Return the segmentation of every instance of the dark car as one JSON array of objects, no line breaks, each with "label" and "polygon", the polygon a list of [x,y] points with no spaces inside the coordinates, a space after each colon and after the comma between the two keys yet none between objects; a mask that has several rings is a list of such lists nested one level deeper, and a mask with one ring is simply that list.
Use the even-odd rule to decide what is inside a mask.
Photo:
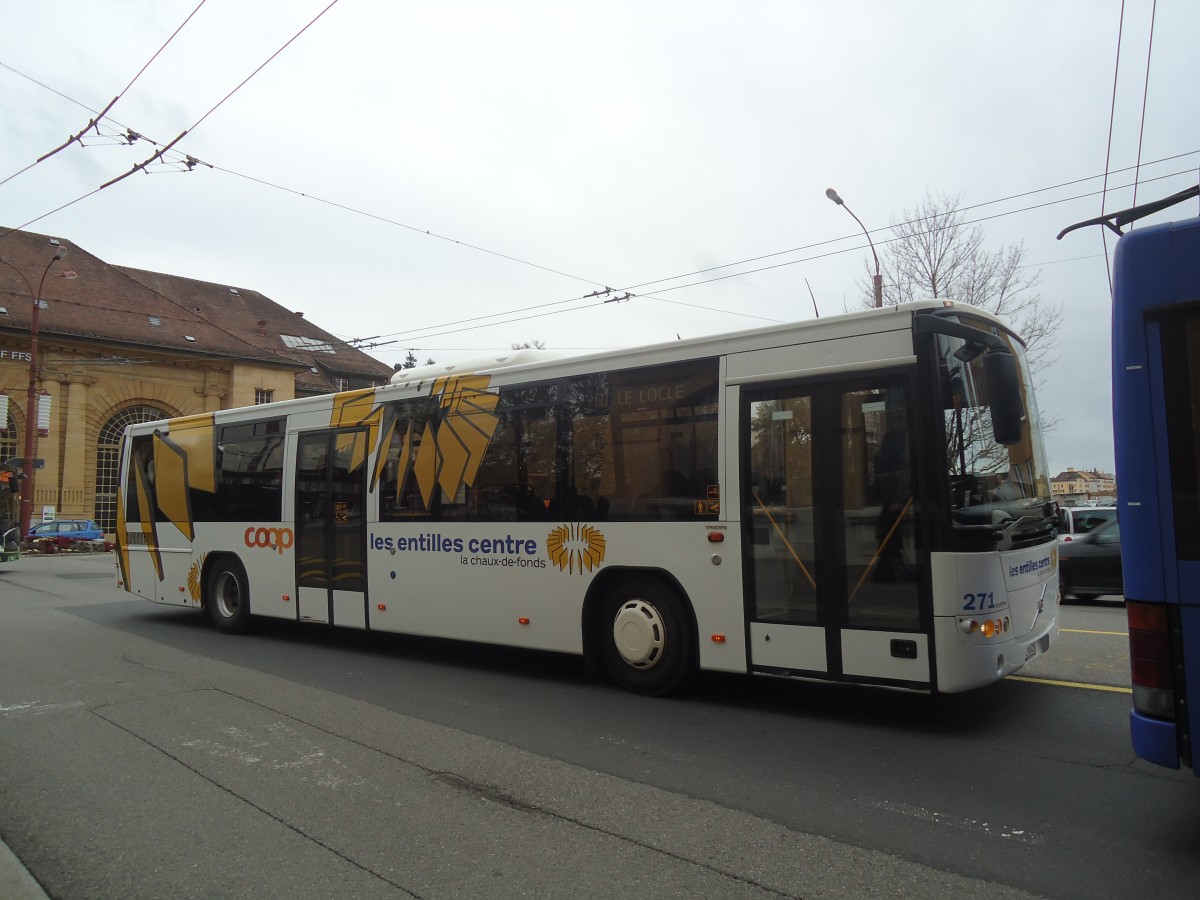
[{"label": "dark car", "polygon": [[32,541],[47,539],[54,539],[59,542],[71,542],[81,540],[102,540],[104,536],[103,532],[95,521],[74,519],[70,520],[64,519],[40,523],[30,528],[28,539]]},{"label": "dark car", "polygon": [[1064,598],[1072,596],[1082,600],[1090,600],[1102,595],[1112,595],[1123,596],[1123,577],[1119,522],[1115,519],[1099,525],[1090,531],[1058,546],[1060,583],[1061,593]]}]

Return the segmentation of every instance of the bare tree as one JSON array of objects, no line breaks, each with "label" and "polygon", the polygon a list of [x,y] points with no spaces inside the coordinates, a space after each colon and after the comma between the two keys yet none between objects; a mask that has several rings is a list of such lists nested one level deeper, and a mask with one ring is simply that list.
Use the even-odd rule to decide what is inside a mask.
[{"label": "bare tree", "polygon": [[[986,249],[983,228],[966,224],[959,198],[929,194],[918,209],[904,211],[898,221],[893,217],[891,229],[895,237],[879,248],[885,306],[914,300],[944,298],[977,306],[1002,318],[1025,339],[1032,369],[1036,374],[1054,361],[1052,356],[1062,318],[1061,306],[1045,302],[1036,290],[1040,282],[1040,273],[1025,270],[1023,243],[1002,246],[994,252]],[[874,307],[873,268],[869,258],[865,263],[866,276],[858,281],[865,307]]]},{"label": "bare tree", "polygon": [[546,341],[539,339],[534,339],[521,342],[515,342],[511,343],[511,349],[515,350],[526,349],[535,349],[542,350],[546,349]]}]

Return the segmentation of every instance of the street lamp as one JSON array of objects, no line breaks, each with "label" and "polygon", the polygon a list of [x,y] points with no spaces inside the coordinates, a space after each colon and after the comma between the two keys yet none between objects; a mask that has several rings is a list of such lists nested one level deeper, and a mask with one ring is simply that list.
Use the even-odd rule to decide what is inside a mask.
[{"label": "street lamp", "polygon": [[[11,263],[0,261],[17,272],[26,286],[33,300],[33,307],[31,317],[29,379],[27,392],[26,417],[24,440],[23,479],[21,485],[20,524],[20,539],[24,539],[30,529],[33,495],[35,443],[38,425],[37,394],[36,390],[38,357],[38,338],[39,320],[43,289],[51,268],[67,255],[67,246],[58,244],[52,257],[44,268],[36,293],[22,271]],[[78,277],[74,271],[66,271],[53,276],[71,279]]]},{"label": "street lamp", "polygon": [[875,262],[875,270],[873,282],[874,290],[875,307],[880,309],[883,305],[882,278],[880,271],[879,260],[869,233],[859,218],[845,205],[844,201],[832,187],[825,192],[827,197],[836,204],[844,208],[857,222],[867,238]]}]

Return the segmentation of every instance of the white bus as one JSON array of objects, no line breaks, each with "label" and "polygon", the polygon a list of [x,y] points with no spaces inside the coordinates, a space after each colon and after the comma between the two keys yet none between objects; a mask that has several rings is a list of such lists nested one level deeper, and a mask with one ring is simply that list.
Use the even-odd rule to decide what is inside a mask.
[{"label": "white bus", "polygon": [[254,616],[581,654],[630,691],[672,693],[699,670],[856,682],[938,692],[962,691],[995,682],[1046,650],[1059,632],[1056,518],[1030,377],[1021,340],[990,314],[947,303],[923,303],[584,357],[546,359],[529,350],[481,363],[402,370],[385,386],[129,426],[123,448],[117,530],[119,579],[125,589],[159,603],[204,609],[218,630],[243,632]]}]

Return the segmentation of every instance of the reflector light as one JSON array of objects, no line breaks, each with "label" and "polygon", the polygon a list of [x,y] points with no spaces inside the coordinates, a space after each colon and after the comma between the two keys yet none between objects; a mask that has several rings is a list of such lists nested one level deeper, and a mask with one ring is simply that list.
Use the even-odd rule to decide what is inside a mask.
[{"label": "reflector light", "polygon": [[711,543],[719,543],[724,541],[724,532],[708,532],[708,541]]},{"label": "reflector light", "polygon": [[712,642],[717,643],[726,643],[726,636],[723,634],[713,634],[711,637]]},{"label": "reflector light", "polygon": [[529,625],[531,620],[527,617],[519,617],[518,622],[522,625]]},{"label": "reflector light", "polygon": [[385,611],[387,608],[386,604],[381,603],[377,605],[377,610],[381,611]]},{"label": "reflector light", "polygon": [[1168,662],[1139,656],[1130,656],[1132,682],[1136,684],[1157,689],[1173,689],[1173,684],[1171,667]]},{"label": "reflector light", "polygon": [[1166,634],[1168,630],[1166,605],[1162,604],[1155,604],[1130,601],[1127,605],[1127,616],[1130,630],[1159,632]]}]

